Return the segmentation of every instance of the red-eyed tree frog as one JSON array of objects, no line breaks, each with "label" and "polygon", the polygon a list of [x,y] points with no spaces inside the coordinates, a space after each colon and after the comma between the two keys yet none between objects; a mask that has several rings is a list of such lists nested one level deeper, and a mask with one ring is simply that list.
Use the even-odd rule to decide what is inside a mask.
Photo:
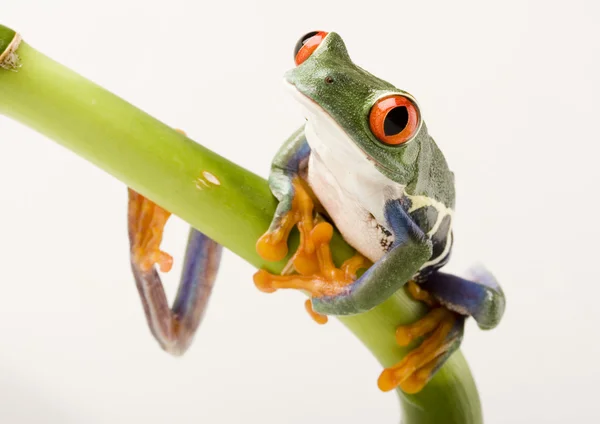
[{"label": "red-eyed tree frog", "polygon": [[[294,227],[300,231],[300,245],[284,275],[273,275],[261,269],[254,276],[255,285],[265,293],[284,288],[300,289],[308,293],[307,309],[317,322],[324,323],[327,315],[346,315],[362,313],[377,306],[405,286],[413,297],[428,304],[431,311],[418,322],[397,327],[396,340],[402,346],[420,338],[424,340],[398,364],[384,370],[377,381],[384,392],[399,387],[407,393],[419,392],[461,343],[466,316],[472,316],[483,329],[493,328],[499,323],[505,308],[504,294],[493,276],[482,267],[468,279],[438,271],[449,260],[453,242],[452,223],[455,200],[454,178],[442,153],[428,132],[419,107],[413,96],[374,76],[353,63],[340,36],[333,32],[314,31],[299,39],[294,52],[296,66],[285,74],[285,84],[300,104],[307,122],[285,142],[272,162],[269,185],[279,204],[269,229],[257,242],[258,253],[266,260],[279,261],[288,254],[287,238]],[[160,250],[162,231],[169,213],[130,189],[129,222],[132,267],[151,331],[165,350],[180,355],[188,347],[201,319],[214,281],[220,258],[220,246],[196,230],[191,230],[181,284],[173,307],[169,308],[155,265],[165,272],[171,267],[172,258]],[[333,263],[329,246],[333,231],[332,222],[357,253],[338,268]]]}]

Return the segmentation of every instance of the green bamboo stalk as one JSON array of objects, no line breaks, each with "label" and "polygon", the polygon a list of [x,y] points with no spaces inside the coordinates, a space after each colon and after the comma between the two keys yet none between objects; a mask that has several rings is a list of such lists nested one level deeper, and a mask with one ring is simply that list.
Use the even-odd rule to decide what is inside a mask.
[{"label": "green bamboo stalk", "polygon": [[[253,265],[279,273],[288,258],[278,263],[266,263],[255,253],[255,242],[268,226],[277,205],[264,179],[221,157],[114,95],[42,54],[21,40],[16,32],[0,25],[0,112],[28,126],[68,148],[180,217]],[[408,396],[397,390],[405,424],[482,424],[480,400],[468,366],[459,350],[450,359],[426,387],[418,394]],[[413,322],[423,315],[425,308],[412,300],[401,290],[385,303],[367,313],[340,319],[370,350],[383,366],[390,366],[401,360],[408,350],[396,345],[394,335],[396,325]],[[332,246],[335,261],[339,263],[352,255],[353,249],[336,233]]]}]

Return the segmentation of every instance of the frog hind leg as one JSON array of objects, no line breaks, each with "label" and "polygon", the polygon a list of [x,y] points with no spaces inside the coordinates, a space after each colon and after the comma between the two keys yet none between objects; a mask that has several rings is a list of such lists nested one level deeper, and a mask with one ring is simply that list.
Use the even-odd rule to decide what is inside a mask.
[{"label": "frog hind leg", "polygon": [[169,353],[179,356],[187,350],[202,319],[215,279],[222,251],[221,246],[200,232],[192,228],[190,232],[181,279],[176,298],[171,309],[159,275],[154,265],[157,264],[162,272],[168,272],[172,265],[172,257],[159,249],[164,227],[169,217],[170,213],[133,190],[128,189],[129,198],[128,213],[128,227],[129,233],[131,266],[150,330],[162,348]]},{"label": "frog hind leg", "polygon": [[413,281],[408,284],[408,289],[413,298],[424,302],[433,308],[427,315],[415,323],[398,327],[396,333],[396,339],[399,345],[405,346],[420,337],[426,336],[421,345],[410,353],[398,364],[383,371],[379,380],[379,386],[383,391],[399,386],[407,393],[414,393],[419,391],[459,346],[461,341],[466,317],[471,315],[482,329],[491,329],[499,323],[505,310],[505,298],[501,288],[493,276],[481,266],[470,271],[470,279],[440,272],[435,272],[427,277],[420,285]]},{"label": "frog hind leg", "polygon": [[423,290],[431,294],[436,300],[447,308],[461,314],[473,317],[481,329],[492,329],[498,325],[503,315],[505,308],[505,296],[500,286],[492,274],[483,267],[479,266],[471,269],[467,278],[440,272],[436,272],[420,284]]},{"label": "frog hind leg", "polygon": [[423,388],[461,343],[464,329],[465,316],[457,313],[439,305],[433,296],[418,286],[414,281],[410,281],[407,287],[413,298],[424,302],[433,307],[428,314],[413,324],[399,326],[396,331],[396,341],[401,346],[406,346],[419,338],[423,337],[422,343],[411,351],[397,364],[384,370],[379,377],[378,386],[383,391],[389,391],[399,386],[405,393],[416,393],[422,390]]}]

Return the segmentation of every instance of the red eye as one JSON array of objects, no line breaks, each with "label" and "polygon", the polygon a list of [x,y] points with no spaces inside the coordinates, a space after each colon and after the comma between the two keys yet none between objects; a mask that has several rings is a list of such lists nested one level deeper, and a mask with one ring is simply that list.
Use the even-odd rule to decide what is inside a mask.
[{"label": "red eye", "polygon": [[408,98],[401,95],[392,95],[378,100],[371,109],[369,119],[370,129],[377,139],[383,143],[390,145],[400,145],[405,143],[411,139],[415,134],[419,123],[419,112],[416,105]]},{"label": "red eye", "polygon": [[328,33],[321,31],[313,31],[303,36],[297,43],[294,52],[295,62],[297,66],[304,62],[311,55]]}]

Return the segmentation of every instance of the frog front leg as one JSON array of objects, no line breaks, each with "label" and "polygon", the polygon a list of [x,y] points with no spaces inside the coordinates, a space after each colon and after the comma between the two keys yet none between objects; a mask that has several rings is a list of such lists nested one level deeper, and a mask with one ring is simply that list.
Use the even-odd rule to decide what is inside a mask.
[{"label": "frog front leg", "polygon": [[424,233],[414,222],[407,213],[400,200],[389,200],[385,207],[385,217],[387,224],[394,236],[394,241],[389,251],[378,261],[366,270],[360,278],[343,287],[338,293],[322,296],[317,296],[312,299],[313,308],[318,313],[330,315],[349,315],[368,311],[383,302],[391,296],[415,275],[423,264],[432,256],[432,246],[431,242]]},{"label": "frog front leg", "polygon": [[302,268],[302,263],[310,262],[305,259],[314,255],[314,247],[310,240],[309,235],[313,228],[313,202],[303,181],[300,174],[306,167],[310,149],[305,137],[303,127],[292,135],[282,146],[273,160],[269,177],[269,186],[279,203],[269,229],[258,241],[256,247],[259,254],[263,259],[271,261],[278,261],[284,258],[288,252],[287,242],[291,230],[297,225],[300,232],[302,242],[293,259],[298,268]]},{"label": "frog front leg", "polygon": [[318,223],[310,233],[311,240],[315,246],[317,265],[317,272],[309,274],[277,276],[262,270],[255,275],[255,284],[263,291],[270,292],[284,288],[291,288],[304,290],[310,294],[313,308],[317,313],[329,315],[348,315],[368,311],[384,301],[407,282],[431,256],[432,250],[431,242],[417,225],[416,226],[398,200],[392,200],[387,203],[385,214],[395,240],[389,252],[372,266],[359,278],[354,279],[359,268],[366,268],[370,265],[367,260],[358,255],[348,260],[338,270],[333,263],[329,246],[333,231],[331,225],[324,222]]}]

